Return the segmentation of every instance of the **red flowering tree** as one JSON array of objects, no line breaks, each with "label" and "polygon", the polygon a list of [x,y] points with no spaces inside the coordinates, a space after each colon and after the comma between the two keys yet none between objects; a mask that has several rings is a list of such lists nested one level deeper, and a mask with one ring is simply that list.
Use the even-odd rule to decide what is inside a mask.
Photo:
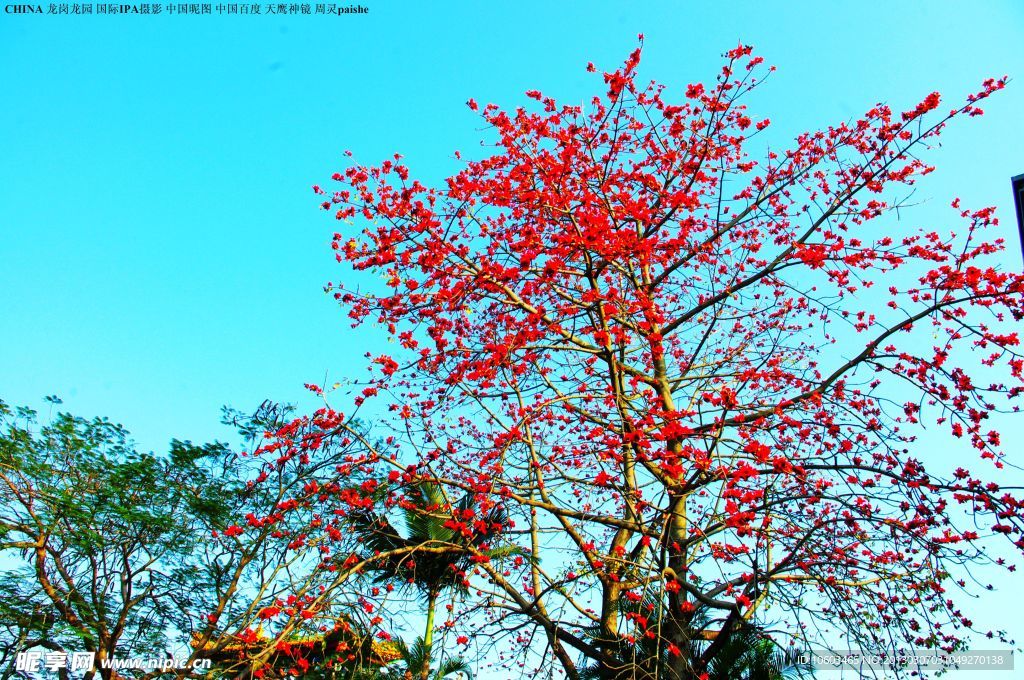
[{"label": "red flowering tree", "polygon": [[[585,107],[560,105],[536,90],[526,94],[537,103],[508,113],[491,104],[478,111],[496,138],[495,150],[435,187],[416,181],[397,156],[374,167],[354,165],[334,175],[336,192],[314,187],[344,226],[333,238],[338,261],[382,277],[379,289],[330,287],[356,326],[379,323],[398,342],[395,353],[368,355],[375,373],[359,400],[383,400],[395,417],[393,435],[351,463],[364,487],[321,499],[335,509],[335,527],[354,511],[413,507],[405,493],[426,479],[441,486],[451,500],[428,510],[467,540],[419,546],[419,551],[462,551],[476,567],[461,574],[472,589],[452,605],[447,625],[464,645],[483,632],[505,664],[553,665],[566,676],[699,678],[737,636],[770,629],[775,641],[821,642],[874,649],[931,646],[954,649],[972,624],[957,605],[965,567],[984,560],[989,537],[1003,533],[1018,550],[1024,548],[1024,507],[1019,499],[987,479],[1003,468],[999,437],[986,421],[1020,396],[1023,363],[1013,325],[1024,316],[1024,275],[994,265],[1002,241],[987,235],[997,223],[992,210],[955,210],[944,228],[913,231],[892,215],[915,180],[933,169],[919,158],[952,118],[980,115],[979,101],[1005,85],[991,79],[964,104],[941,111],[938,93],[900,114],[879,103],[859,119],[798,136],[787,151],[750,152],[769,121],[751,118],[742,102],[768,71],[746,46],[731,50],[714,84],[693,84],[672,100],[659,85],[637,83],[638,48],[617,71],[604,74],[604,92]],[[327,407],[307,422],[316,438],[275,440],[274,446],[311,452],[332,438],[354,436],[341,415]],[[939,423],[959,444],[964,466],[953,470],[914,441],[924,422]],[[415,547],[398,556],[355,552],[334,568],[338,583],[373,573],[374,563],[415,558]],[[488,552],[500,545],[519,548],[500,560]],[[496,507],[505,520],[499,528],[487,523]],[[981,472],[967,471],[972,451]]]}]

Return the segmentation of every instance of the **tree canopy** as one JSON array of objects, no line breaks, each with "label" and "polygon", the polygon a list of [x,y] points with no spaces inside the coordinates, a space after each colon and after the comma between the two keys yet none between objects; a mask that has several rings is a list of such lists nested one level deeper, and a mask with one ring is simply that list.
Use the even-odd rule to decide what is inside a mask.
[{"label": "tree canopy", "polygon": [[[1017,409],[1024,363],[1018,349],[1024,275],[1000,268],[993,208],[965,209],[954,199],[949,226],[917,230],[895,216],[915,182],[933,170],[922,158],[952,119],[981,115],[980,102],[1003,87],[1006,79],[990,79],[963,103],[942,109],[938,92],[902,112],[877,103],[860,118],[797,136],[790,148],[761,150],[755,141],[771,124],[747,111],[744,101],[771,70],[743,44],[729,52],[714,83],[692,83],[671,99],[663,86],[638,82],[639,48],[616,70],[603,74],[604,92],[584,105],[562,105],[537,90],[526,93],[536,104],[511,111],[469,100],[494,139],[493,151],[434,186],[416,180],[398,155],[375,166],[354,164],[332,176],[338,189],[313,188],[342,225],[333,240],[338,261],[379,276],[379,287],[330,287],[354,325],[379,324],[394,338],[396,351],[368,356],[376,373],[356,401],[384,402],[397,417],[391,445],[368,450],[364,471],[390,484],[389,502],[398,503],[422,479],[478,498],[476,515],[452,513],[452,524],[470,530],[483,512],[498,506],[510,518],[499,538],[536,558],[508,565],[478,556],[476,595],[463,603],[492,636],[509,642],[503,656],[576,677],[584,664],[611,667],[622,642],[652,637],[668,656],[661,678],[701,677],[733,637],[757,622],[777,626],[779,639],[805,644],[834,638],[862,648],[956,647],[973,623],[951,594],[966,565],[988,560],[986,537],[1005,533],[1012,553],[1024,547],[1021,500],[990,477],[1003,468],[1003,452],[989,416]],[[936,423],[980,460],[947,472],[915,441],[924,422]],[[687,654],[696,610],[705,611],[717,636],[696,655]],[[652,612],[622,614],[622,600],[652,601]]]}]

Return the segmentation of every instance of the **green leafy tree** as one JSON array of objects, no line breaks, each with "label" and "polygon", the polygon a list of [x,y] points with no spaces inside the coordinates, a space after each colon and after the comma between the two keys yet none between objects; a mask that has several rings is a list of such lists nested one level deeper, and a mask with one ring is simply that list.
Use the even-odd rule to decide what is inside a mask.
[{"label": "green leafy tree", "polygon": [[[278,640],[305,633],[295,622],[269,635],[259,633],[266,609],[280,605],[285,593],[318,586],[305,578],[318,551],[293,538],[319,518],[299,508],[285,518],[274,515],[281,502],[302,505],[321,485],[335,483],[337,458],[347,453],[342,445],[313,461],[262,460],[240,455],[221,443],[197,445],[174,440],[167,455],[139,452],[126,429],[103,418],[89,420],[59,412],[41,425],[38,412],[28,408],[13,408],[0,400],[0,586],[5,596],[0,604],[0,678],[14,677],[16,653],[34,647],[56,652],[93,652],[96,667],[84,677],[111,679],[133,672],[102,667],[112,658],[176,656],[190,664],[205,659],[229,657],[224,651],[241,639],[259,638],[265,644],[251,645],[226,674],[232,677],[265,661]],[[250,444],[284,423],[289,409],[267,402],[251,417],[228,410],[225,421],[235,425]],[[308,627],[334,621],[347,604],[344,591],[332,591],[332,600],[319,602],[320,618],[305,622]],[[157,676],[160,671],[137,671],[134,677]],[[51,408],[61,403],[53,396]]]},{"label": "green leafy tree", "polygon": [[12,409],[0,401],[0,548],[6,569],[2,577],[14,593],[2,611],[5,626],[16,648],[39,646],[59,652],[92,651],[98,664],[129,648],[135,654],[162,656],[169,629],[187,630],[196,604],[194,583],[183,568],[193,547],[209,535],[209,528],[226,521],[224,498],[233,492],[230,484],[213,484],[206,461],[226,456],[226,448],[217,444],[200,447],[176,441],[167,457],[137,452],[125,429],[104,419],[86,420],[62,413],[38,429],[36,412],[26,408]]}]

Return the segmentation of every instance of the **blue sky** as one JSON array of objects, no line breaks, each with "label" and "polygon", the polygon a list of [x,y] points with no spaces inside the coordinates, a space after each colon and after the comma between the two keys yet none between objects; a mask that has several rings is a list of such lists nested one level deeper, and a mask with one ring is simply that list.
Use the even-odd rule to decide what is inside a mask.
[{"label": "blue sky", "polygon": [[373,2],[363,17],[64,17],[0,15],[0,74],[6,105],[0,108],[0,291],[0,397],[15,404],[58,393],[74,411],[122,420],[146,447],[163,448],[171,436],[200,439],[223,434],[217,425],[219,405],[255,406],[261,399],[299,400],[303,384],[360,372],[366,345],[322,292],[322,284],[342,274],[327,246],[334,225],[318,208],[309,186],[343,167],[344,148],[368,163],[400,151],[417,174],[436,179],[454,168],[453,149],[473,153],[484,133],[464,104],[467,98],[516,106],[531,87],[576,102],[597,89],[600,77],[584,73],[587,60],[610,69],[633,48],[638,31],[647,35],[642,74],[676,87],[714,75],[721,53],[742,38],[780,68],[753,103],[759,114],[772,117],[774,139],[782,144],[794,133],[854,116],[879,100],[910,106],[934,88],[954,98],[972,90],[985,76],[1008,74],[1022,78],[987,104],[988,115],[951,127],[934,159],[940,169],[921,186],[920,197],[932,199],[908,219],[948,218],[947,201],[958,193],[969,206],[999,204],[1013,237],[1008,176],[1024,171],[1018,116],[1024,108],[1024,4],[1005,2],[966,12],[962,3],[915,3],[868,12],[855,3],[790,4],[784,11],[761,3],[730,3],[727,10],[693,2],[651,3],[644,10],[624,3],[570,3],[557,9],[541,4]]},{"label": "blue sky", "polygon": [[[713,78],[722,52],[743,40],[779,69],[751,103],[756,114],[773,119],[773,139],[781,145],[798,132],[848,119],[881,100],[905,109],[936,89],[950,102],[975,89],[982,79],[1007,73],[1016,81],[985,105],[987,115],[952,126],[930,158],[939,168],[918,189],[925,203],[903,218],[919,224],[949,225],[948,200],[959,194],[966,206],[999,205],[1007,239],[1016,242],[1008,178],[1024,171],[1019,120],[1024,109],[1024,3],[1012,2],[791,3],[603,2],[434,3],[368,0],[369,15],[334,17],[79,17],[0,14],[0,399],[37,405],[44,394],[59,394],[72,412],[123,421],[144,447],[163,450],[171,437],[200,440],[229,435],[217,422],[223,403],[250,410],[264,399],[303,400],[302,384],[359,375],[373,335],[353,332],[321,287],[342,275],[328,247],[334,223],[319,211],[310,187],[344,166],[344,148],[368,163],[401,151],[415,175],[436,180],[456,168],[451,152],[479,153],[480,123],[463,105],[468,98],[515,107],[529,88],[575,103],[597,91],[600,81],[584,71],[588,60],[610,70],[635,46],[637,32],[647,34],[641,75],[663,81],[677,94],[687,83]],[[1019,267],[1020,251],[1013,248],[1006,264]]]}]

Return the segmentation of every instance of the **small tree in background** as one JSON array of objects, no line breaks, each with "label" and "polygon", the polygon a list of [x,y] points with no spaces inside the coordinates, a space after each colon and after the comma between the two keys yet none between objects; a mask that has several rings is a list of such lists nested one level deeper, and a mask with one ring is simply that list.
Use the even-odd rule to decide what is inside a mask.
[{"label": "small tree in background", "polygon": [[8,569],[3,577],[10,588],[2,618],[10,636],[4,678],[14,671],[14,654],[37,645],[56,652],[94,652],[98,664],[128,649],[139,655],[162,656],[170,628],[188,629],[192,622],[185,612],[196,604],[193,578],[182,570],[197,545],[209,539],[209,527],[232,520],[229,505],[222,502],[231,489],[215,486],[199,461],[225,454],[221,447],[196,447],[176,442],[168,458],[136,453],[124,429],[102,419],[87,421],[63,413],[36,431],[35,412],[0,404],[3,431],[0,437],[0,547]]},{"label": "small tree in background", "polygon": [[[291,522],[310,522],[297,505],[321,487],[336,483],[335,460],[328,455],[286,467],[284,462],[240,457],[221,443],[199,446],[174,440],[166,457],[137,451],[125,429],[104,419],[85,420],[62,412],[41,426],[33,410],[0,404],[0,579],[5,597],[0,605],[0,678],[13,677],[17,653],[34,647],[57,653],[93,652],[96,668],[87,670],[86,677],[122,678],[133,671],[103,668],[104,662],[116,658],[161,658],[170,653],[189,663],[215,657],[226,674],[234,678],[265,661],[266,648],[239,647],[239,641],[259,637],[268,612],[284,606],[317,570],[320,551],[305,544]],[[261,437],[267,428],[278,429],[287,410],[267,403],[253,416],[227,415],[246,437]],[[334,628],[351,603],[334,599],[320,608],[324,615],[304,621],[307,627]],[[159,677],[160,671],[135,671],[133,676]],[[292,626],[285,637],[299,636],[305,628]],[[283,506],[292,510],[286,515],[276,515]],[[344,446],[333,450],[343,457]]]}]

